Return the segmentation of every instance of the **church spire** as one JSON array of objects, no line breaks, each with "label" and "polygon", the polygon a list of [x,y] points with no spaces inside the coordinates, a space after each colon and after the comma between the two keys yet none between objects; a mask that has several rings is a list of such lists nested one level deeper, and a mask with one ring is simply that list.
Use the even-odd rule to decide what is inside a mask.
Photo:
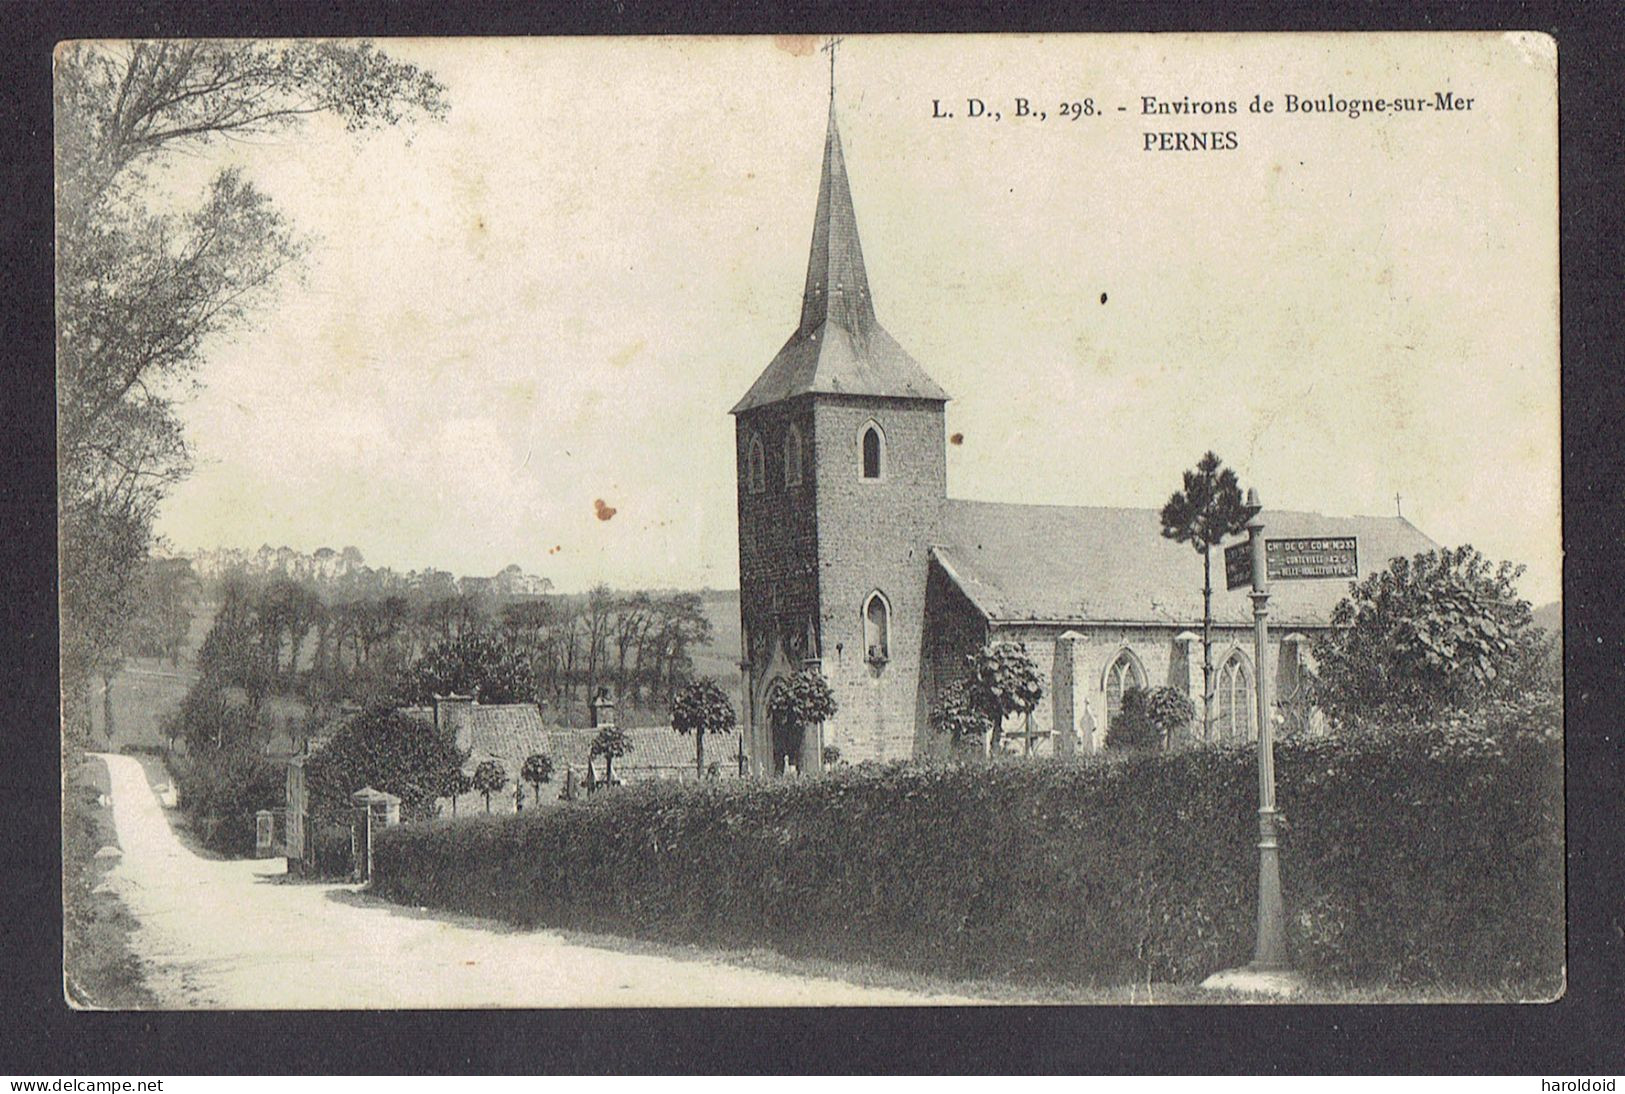
[{"label": "church spire", "polygon": [[836,116],[832,82],[826,141],[799,331],[811,332],[827,321],[855,335],[868,334],[875,321]]}]

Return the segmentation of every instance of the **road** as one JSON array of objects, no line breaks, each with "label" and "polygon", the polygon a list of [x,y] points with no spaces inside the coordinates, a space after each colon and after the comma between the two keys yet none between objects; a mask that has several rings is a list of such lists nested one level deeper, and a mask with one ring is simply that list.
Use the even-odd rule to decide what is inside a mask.
[{"label": "road", "polygon": [[110,774],[111,803],[123,855],[103,882],[122,899],[140,924],[130,942],[163,1009],[542,1007],[564,1006],[893,1005],[964,1003],[976,1001],[770,973],[715,961],[679,959],[579,944],[550,931],[522,931],[466,917],[440,917],[390,904],[349,885],[300,883],[286,879],[284,860],[212,860],[198,856],[177,839],[137,759],[117,754],[99,754]]}]

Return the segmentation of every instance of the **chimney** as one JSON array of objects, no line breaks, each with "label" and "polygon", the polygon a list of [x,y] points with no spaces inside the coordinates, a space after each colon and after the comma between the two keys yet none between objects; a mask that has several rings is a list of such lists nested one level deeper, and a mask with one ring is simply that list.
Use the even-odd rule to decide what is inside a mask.
[{"label": "chimney", "polygon": [[591,704],[591,719],[593,728],[613,727],[615,723],[615,705],[609,694],[608,689],[600,689]]},{"label": "chimney", "polygon": [[473,709],[477,702],[473,696],[461,696],[454,694],[443,696],[436,694],[434,698],[434,722],[437,729],[451,736],[460,751],[468,751],[472,744]]}]

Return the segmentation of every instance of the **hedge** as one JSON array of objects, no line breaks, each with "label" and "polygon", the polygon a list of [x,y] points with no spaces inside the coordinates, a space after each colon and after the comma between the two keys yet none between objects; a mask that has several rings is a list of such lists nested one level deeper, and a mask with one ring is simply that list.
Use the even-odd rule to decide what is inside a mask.
[{"label": "hedge", "polygon": [[[1253,941],[1256,880],[1256,760],[1249,748],[1209,748],[1080,760],[1021,760],[957,766],[863,765],[816,779],[642,784],[549,810],[411,824],[379,833],[374,850],[374,889],[397,901],[495,917],[526,926],[572,927],[713,944],[757,945],[928,969],[939,974],[1090,983],[1190,981],[1249,960]],[[1278,798],[1284,814],[1283,873],[1293,963],[1305,972],[1344,983],[1488,987],[1548,998],[1560,990],[1563,953],[1561,744],[1554,733],[1518,729],[1495,737],[1437,729],[1398,738],[1295,740],[1277,747]]]}]

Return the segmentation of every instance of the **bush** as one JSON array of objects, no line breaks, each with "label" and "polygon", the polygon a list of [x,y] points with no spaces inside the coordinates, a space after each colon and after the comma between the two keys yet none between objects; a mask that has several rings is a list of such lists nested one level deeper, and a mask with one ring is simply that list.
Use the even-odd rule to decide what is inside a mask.
[{"label": "bush", "polygon": [[347,819],[351,808],[350,795],[367,786],[399,796],[403,819],[433,815],[436,799],[449,793],[464,758],[449,734],[438,730],[426,720],[385,708],[374,708],[349,717],[334,737],[311,755],[305,767],[311,817],[337,823]]},{"label": "bush", "polygon": [[350,876],[353,870],[351,830],[348,826],[330,823],[320,823],[312,826],[307,835],[311,876],[325,878],[342,878]]},{"label": "bush", "polygon": [[207,848],[224,854],[246,856],[255,852],[255,814],[258,810],[283,808],[286,797],[286,767],[258,753],[236,750],[221,752],[207,752],[184,761],[169,759],[180,806],[192,820],[194,831]]},{"label": "bush", "polygon": [[[392,899],[540,925],[660,936],[679,941],[756,945],[927,968],[941,974],[1084,982],[1189,981],[1248,960],[1253,943],[1256,878],[1256,762],[1251,748],[1214,748],[1078,760],[935,766],[862,764],[819,779],[640,784],[616,795],[517,816],[435,821],[385,830],[374,847],[375,888]],[[1561,743],[1525,727],[1466,726],[1393,738],[1369,737],[1284,743],[1278,750],[1279,798],[1287,819],[1283,872],[1294,959],[1307,973],[1381,984],[1521,985],[1526,994],[1550,994],[1561,980],[1562,942]]]},{"label": "bush", "polygon": [[1188,740],[1188,730],[1197,713],[1194,704],[1184,691],[1170,686],[1162,685],[1149,688],[1131,687],[1123,693],[1119,712],[1109,725],[1106,741],[1108,749],[1153,749],[1167,747]]}]

